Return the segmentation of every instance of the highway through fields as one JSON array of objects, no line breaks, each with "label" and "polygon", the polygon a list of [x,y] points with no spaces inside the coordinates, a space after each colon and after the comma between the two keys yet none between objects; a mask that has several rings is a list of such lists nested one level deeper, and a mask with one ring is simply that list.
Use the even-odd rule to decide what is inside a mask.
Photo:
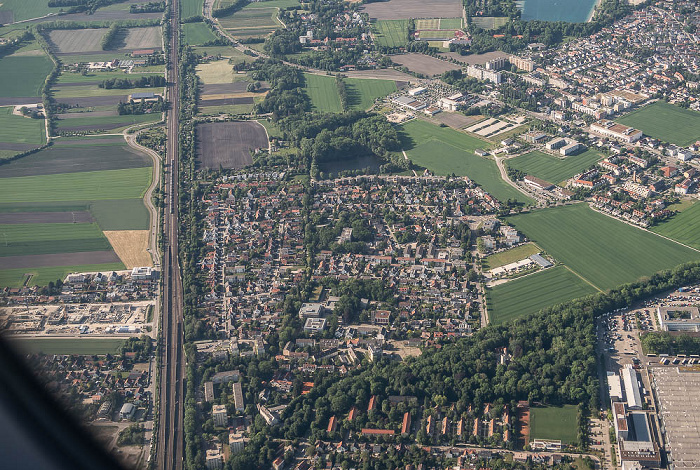
[{"label": "highway through fields", "polygon": [[184,465],[184,436],[183,432],[185,363],[183,345],[183,308],[182,281],[178,256],[178,170],[179,64],[179,0],[173,0],[171,4],[169,56],[166,75],[168,83],[166,91],[170,106],[167,115],[166,172],[166,185],[167,201],[164,214],[164,238],[165,244],[162,267],[163,285],[163,300],[160,356],[161,362],[160,371],[159,420],[157,451],[157,468],[168,470],[181,470]]}]

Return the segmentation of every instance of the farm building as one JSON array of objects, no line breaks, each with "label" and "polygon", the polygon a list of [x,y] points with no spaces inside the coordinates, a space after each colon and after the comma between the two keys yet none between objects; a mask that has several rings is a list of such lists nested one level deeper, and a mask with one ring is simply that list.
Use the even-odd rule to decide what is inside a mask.
[{"label": "farm building", "polygon": [[427,105],[419,101],[407,96],[401,96],[392,100],[394,103],[402,107],[407,108],[411,110],[416,111],[427,107]]}]

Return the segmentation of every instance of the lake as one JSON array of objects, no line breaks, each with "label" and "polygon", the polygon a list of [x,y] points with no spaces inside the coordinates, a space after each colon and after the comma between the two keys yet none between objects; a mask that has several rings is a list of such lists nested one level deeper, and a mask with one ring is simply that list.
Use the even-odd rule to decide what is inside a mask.
[{"label": "lake", "polygon": [[522,12],[521,16],[522,20],[537,20],[557,22],[555,21],[563,21],[573,23],[587,22],[597,0],[525,0],[516,2]]}]

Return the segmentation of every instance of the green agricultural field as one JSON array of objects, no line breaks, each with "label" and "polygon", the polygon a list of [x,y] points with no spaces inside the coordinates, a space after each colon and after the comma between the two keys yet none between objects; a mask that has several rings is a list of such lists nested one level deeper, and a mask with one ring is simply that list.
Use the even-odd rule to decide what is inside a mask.
[{"label": "green agricultural field", "polygon": [[60,131],[73,129],[83,126],[92,126],[103,125],[106,132],[112,134],[118,132],[122,128],[138,124],[161,121],[162,117],[162,113],[155,113],[135,115],[119,115],[91,117],[89,113],[84,113],[85,117],[69,119],[60,119],[56,121],[56,128]]},{"label": "green agricultural field", "polygon": [[485,260],[487,269],[491,269],[506,265],[526,258],[532,255],[540,253],[542,250],[534,244],[530,243],[527,243],[511,249],[490,255]]},{"label": "green agricultural field", "polygon": [[700,259],[700,253],[646,231],[634,227],[592,210],[585,204],[576,204],[541,210],[509,217],[508,221],[549,254],[602,290],[607,290],[683,263]]},{"label": "green agricultural field", "polygon": [[700,113],[669,104],[663,101],[658,101],[651,105],[645,106],[617,120],[619,123],[639,129],[646,135],[668,142],[683,146],[687,146],[700,139]]},{"label": "green agricultural field", "polygon": [[268,1],[254,2],[250,3],[244,7],[244,10],[263,8],[269,8],[273,7],[282,9],[285,8],[300,6],[300,2],[297,0],[266,0]]},{"label": "green agricultural field", "polygon": [[37,224],[10,224],[0,225],[0,257],[32,254],[71,253],[89,251],[107,251],[112,249],[110,244],[96,223],[82,223],[42,223]]},{"label": "green agricultural field", "polygon": [[528,153],[505,161],[507,166],[555,184],[560,183],[587,169],[592,166],[603,158],[599,153],[590,149],[580,154],[563,158],[558,158],[539,151],[533,151]]},{"label": "green agricultural field", "polygon": [[197,23],[187,23],[182,26],[183,30],[185,43],[189,45],[200,45],[211,41],[215,41],[217,38],[211,30],[206,24],[201,22]]},{"label": "green agricultural field", "polygon": [[550,407],[534,407],[530,408],[530,440],[538,439],[546,439],[561,440],[562,444],[576,444],[577,440],[577,408],[573,405],[565,405],[561,407],[548,406]]},{"label": "green agricultural field", "polygon": [[262,8],[246,9],[244,8],[230,16],[224,17],[219,19],[221,26],[235,36],[241,36],[264,35],[268,34],[281,26],[280,22],[277,20],[278,8]]},{"label": "green agricultural field", "polygon": [[530,203],[535,202],[505,182],[501,177],[495,161],[474,155],[474,149],[488,147],[489,143],[450,128],[439,127],[425,121],[415,119],[399,127],[404,150],[415,164],[428,169],[439,175],[449,175],[453,173],[460,176],[465,175],[472,179],[489,193],[501,201],[505,202],[509,199],[515,199],[524,203]]},{"label": "green agricultural field", "polygon": [[563,266],[556,266],[494,287],[488,291],[489,305],[489,323],[500,324],[538,312],[542,309],[596,292],[596,289]]},{"label": "green agricultural field", "polygon": [[127,169],[32,176],[9,178],[4,178],[0,187],[0,201],[7,203],[36,202],[97,200],[106,199],[130,199],[142,197],[151,180],[152,169],[147,167]]},{"label": "green agricultural field", "polygon": [[391,94],[397,90],[395,82],[391,80],[369,79],[357,79],[349,78],[345,80],[349,105],[351,109],[360,110],[368,110],[374,103],[375,99]]},{"label": "green agricultural field", "polygon": [[379,20],[374,25],[374,36],[377,45],[391,48],[402,47],[406,45],[408,41],[408,20]]},{"label": "green agricultural field", "polygon": [[92,338],[88,337],[70,338],[12,338],[11,343],[19,350],[25,353],[63,354],[88,355],[97,355],[114,354],[118,353],[125,340],[122,338]]},{"label": "green agricultural field", "polygon": [[304,74],[305,80],[305,85],[304,89],[311,101],[314,110],[324,112],[329,112],[333,113],[342,112],[342,107],[334,77],[309,74]]},{"label": "green agricultural field", "polygon": [[120,230],[147,230],[149,227],[150,215],[142,199],[135,198],[131,199],[100,200],[89,202],[88,207],[92,215],[101,229],[105,231]]},{"label": "green agricultural field", "polygon": [[27,275],[32,275],[27,285],[31,286],[36,285],[46,285],[50,282],[59,279],[64,279],[68,274],[78,272],[102,272],[126,269],[122,263],[109,263],[105,264],[45,267],[35,268],[23,268],[0,270],[0,286],[5,287],[22,287],[27,279]]},{"label": "green agricultural field", "polygon": [[654,232],[695,248],[700,250],[700,203],[697,202],[688,208],[678,213],[668,220],[650,229]]},{"label": "green agricultural field", "polygon": [[195,16],[200,16],[202,15],[204,0],[183,0],[180,2],[181,18],[189,18]]},{"label": "green agricultural field", "polygon": [[0,13],[7,11],[12,11],[13,15],[12,21],[20,21],[44,16],[50,13],[58,13],[62,8],[51,8],[47,6],[48,2],[34,0],[30,1],[24,0],[4,0],[0,4]]},{"label": "green agricultural field", "polygon": [[[85,74],[68,72],[60,74],[56,83],[59,85],[67,83],[87,83],[106,80],[109,79],[123,79],[136,80],[141,78],[159,75],[162,76],[162,73],[137,73],[127,74],[121,71],[117,71],[113,72],[92,72]],[[131,90],[121,90],[127,93]]]},{"label": "green agricultural field", "polygon": [[53,89],[55,99],[56,97],[60,102],[60,98],[91,97],[130,95],[136,93],[152,92],[160,94],[164,93],[164,88],[145,88],[115,89],[117,88],[107,89],[101,88],[97,85],[78,85],[80,86],[57,87]]},{"label": "green agricultural field", "polygon": [[53,68],[53,64],[49,58],[42,54],[37,56],[7,56],[0,58],[0,93],[0,97],[40,97],[42,87],[46,78]]},{"label": "green agricultural field", "polygon": [[34,119],[13,114],[13,107],[0,107],[0,142],[7,143],[17,143],[36,144],[38,147],[46,142],[46,136],[44,123],[44,119]]}]

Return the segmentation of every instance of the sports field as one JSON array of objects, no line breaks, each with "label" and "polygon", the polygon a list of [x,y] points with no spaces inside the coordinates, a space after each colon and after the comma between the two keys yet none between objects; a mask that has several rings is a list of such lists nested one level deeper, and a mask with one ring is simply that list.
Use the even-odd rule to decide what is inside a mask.
[{"label": "sports field", "polygon": [[379,20],[374,25],[374,38],[377,45],[391,48],[402,47],[406,45],[408,41],[408,20]]},{"label": "sports field", "polygon": [[530,256],[541,252],[541,249],[532,243],[527,243],[511,249],[490,255],[486,258],[485,262],[488,267],[487,269],[491,269],[515,262],[526,258]]},{"label": "sports field", "polygon": [[599,153],[590,149],[578,155],[562,158],[558,158],[539,151],[535,151],[510,159],[504,161],[507,166],[555,184],[560,183],[589,168],[594,165],[603,158]]},{"label": "sports field", "polygon": [[524,203],[530,203],[534,201],[503,181],[495,161],[474,155],[474,149],[488,147],[490,143],[452,129],[439,127],[425,121],[415,119],[399,127],[403,148],[414,163],[439,175],[465,175],[472,179],[489,193],[501,201],[505,202],[509,199],[515,199]]},{"label": "sports field", "polygon": [[309,74],[304,74],[305,80],[305,85],[304,89],[311,101],[313,109],[317,111],[335,113],[342,112],[342,107],[334,77]]},{"label": "sports field", "polygon": [[663,101],[657,101],[651,105],[645,106],[617,120],[617,122],[639,129],[646,135],[668,142],[683,146],[688,146],[700,138],[700,113],[669,104]]},{"label": "sports field", "polygon": [[183,36],[186,44],[191,45],[200,45],[218,39],[206,24],[200,22],[198,23],[187,23],[182,26]]},{"label": "sports field", "polygon": [[31,224],[6,224],[0,225],[0,257],[33,254],[66,253],[92,251],[103,251],[110,250],[111,246],[96,223],[33,223]]},{"label": "sports field", "polygon": [[670,219],[650,229],[654,232],[695,248],[700,250],[700,203],[695,202],[692,206],[675,215]]},{"label": "sports field", "polygon": [[546,439],[561,440],[563,444],[575,444],[577,441],[577,410],[575,405],[565,405],[561,407],[548,406],[550,407],[534,407],[530,408],[530,441],[537,439]]},{"label": "sports field", "polygon": [[28,202],[77,201],[107,199],[127,199],[140,198],[150,182],[151,174],[151,167],[115,170],[97,171],[20,177],[3,179],[0,188],[0,200],[5,203]]},{"label": "sports field", "polygon": [[597,292],[595,288],[574,274],[563,266],[557,266],[498,285],[489,290],[487,294],[490,301],[489,306],[489,323],[499,324],[535,313],[544,308]]},{"label": "sports field", "polygon": [[0,107],[0,142],[5,143],[18,143],[33,144],[40,146],[46,142],[46,137],[44,123],[44,119],[34,119],[13,114],[13,107]]},{"label": "sports field", "polygon": [[508,221],[545,251],[602,290],[610,289],[665,269],[670,269],[682,263],[700,259],[700,253],[592,210],[585,204],[575,204],[541,210],[509,217]]},{"label": "sports field", "polygon": [[47,76],[51,72],[53,65],[49,58],[43,54],[36,56],[7,56],[0,58],[0,93],[0,97],[41,97],[41,89]]},{"label": "sports field", "polygon": [[88,337],[70,338],[12,338],[10,343],[16,346],[18,350],[28,353],[63,354],[90,355],[96,355],[113,354],[117,353],[122,345],[126,340],[122,338],[92,338]]}]

